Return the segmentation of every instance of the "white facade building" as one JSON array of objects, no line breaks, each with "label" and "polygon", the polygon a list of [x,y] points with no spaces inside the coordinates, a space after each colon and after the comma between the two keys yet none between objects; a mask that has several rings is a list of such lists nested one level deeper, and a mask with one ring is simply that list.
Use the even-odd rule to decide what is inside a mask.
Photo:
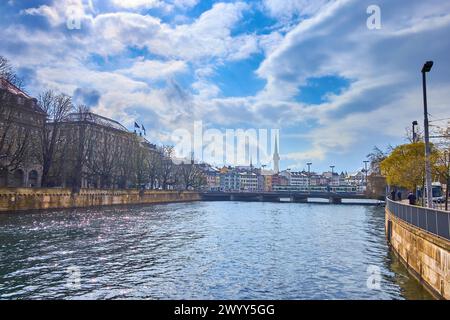
[{"label": "white facade building", "polygon": [[258,176],[254,173],[240,173],[239,176],[239,182],[241,190],[246,191],[258,191],[258,187],[259,185],[258,180]]}]

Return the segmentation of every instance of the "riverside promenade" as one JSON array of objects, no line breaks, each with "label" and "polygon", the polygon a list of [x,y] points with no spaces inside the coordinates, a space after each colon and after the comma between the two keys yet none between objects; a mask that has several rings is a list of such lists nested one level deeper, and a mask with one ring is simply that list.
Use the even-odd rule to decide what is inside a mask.
[{"label": "riverside promenade", "polygon": [[410,205],[403,202],[396,202],[386,198],[385,220],[386,236],[393,251],[405,265],[410,273],[415,277],[436,297],[442,299],[450,299],[450,212]]},{"label": "riverside promenade", "polygon": [[197,192],[189,191],[131,190],[112,190],[90,189],[83,189],[78,193],[73,193],[69,188],[0,188],[0,212],[6,212],[23,211],[47,209],[59,209],[119,205],[132,205],[162,203],[182,202],[199,201],[201,195]]}]

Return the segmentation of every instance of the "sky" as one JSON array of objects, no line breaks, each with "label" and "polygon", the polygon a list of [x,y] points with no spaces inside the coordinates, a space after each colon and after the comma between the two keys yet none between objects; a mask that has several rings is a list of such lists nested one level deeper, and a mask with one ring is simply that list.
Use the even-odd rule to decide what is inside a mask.
[{"label": "sky", "polygon": [[[450,117],[450,2],[445,0],[370,0],[262,0],[258,1],[140,0],[118,1],[83,0],[0,0],[0,55],[8,58],[24,81],[26,91],[35,97],[48,88],[73,96],[74,103],[88,105],[94,112],[119,121],[132,131],[135,121],[145,126],[148,140],[160,144],[174,144],[173,134],[181,129],[193,132],[194,123],[201,121],[203,128],[225,133],[226,129],[279,129],[279,148],[282,169],[303,170],[310,161],[314,171],[325,171],[333,164],[336,171],[353,172],[362,167],[367,154],[376,146],[382,147],[405,143],[405,130],[414,119],[423,122],[422,84],[420,71],[424,61],[433,60],[435,65],[427,76],[429,111],[432,121]],[[253,164],[272,166],[269,156],[253,159]],[[379,7],[379,16],[367,9],[372,5]]]}]

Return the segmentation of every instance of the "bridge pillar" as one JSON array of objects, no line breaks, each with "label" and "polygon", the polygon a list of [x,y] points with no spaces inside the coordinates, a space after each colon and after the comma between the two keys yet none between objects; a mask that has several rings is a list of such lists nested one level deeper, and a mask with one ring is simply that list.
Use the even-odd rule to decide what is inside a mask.
[{"label": "bridge pillar", "polygon": [[336,204],[341,204],[342,202],[342,198],[336,197],[330,197],[329,199],[329,203]]}]

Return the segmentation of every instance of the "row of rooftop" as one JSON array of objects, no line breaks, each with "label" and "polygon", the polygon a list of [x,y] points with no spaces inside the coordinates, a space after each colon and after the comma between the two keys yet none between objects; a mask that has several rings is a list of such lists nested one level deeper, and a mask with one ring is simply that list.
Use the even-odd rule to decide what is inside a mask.
[{"label": "row of rooftop", "polygon": [[364,170],[349,174],[344,172],[339,173],[333,172],[325,172],[321,173],[301,171],[284,170],[278,173],[273,170],[267,170],[251,166],[235,166],[237,167],[226,166],[219,168],[204,164],[202,167],[207,179],[207,184],[205,188],[209,191],[266,191],[266,192],[283,190],[300,191],[306,188],[319,187],[350,187],[353,191],[364,192],[367,184],[367,177]]}]

